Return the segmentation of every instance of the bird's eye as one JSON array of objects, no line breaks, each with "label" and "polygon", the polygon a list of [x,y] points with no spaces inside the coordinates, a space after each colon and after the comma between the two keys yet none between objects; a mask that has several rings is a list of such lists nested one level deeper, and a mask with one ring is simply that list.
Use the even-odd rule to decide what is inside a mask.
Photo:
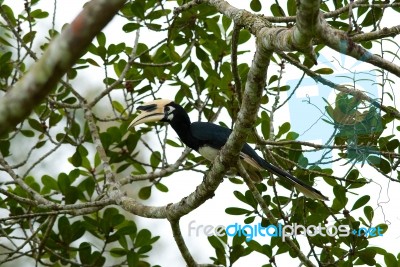
[{"label": "bird's eye", "polygon": [[168,106],[166,106],[165,109],[166,112],[169,112],[170,111],[170,107]]}]

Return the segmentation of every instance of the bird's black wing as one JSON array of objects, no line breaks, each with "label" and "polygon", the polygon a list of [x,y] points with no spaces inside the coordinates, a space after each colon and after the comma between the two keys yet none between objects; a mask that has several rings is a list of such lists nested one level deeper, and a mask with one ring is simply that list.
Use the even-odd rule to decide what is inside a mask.
[{"label": "bird's black wing", "polygon": [[[217,149],[221,149],[227,141],[232,131],[231,129],[207,122],[193,122],[191,125],[191,132],[194,137],[202,141],[204,143],[201,145],[207,145]],[[264,160],[256,153],[254,149],[250,147],[246,142],[242,148],[242,152],[246,154],[255,160],[260,166],[264,167]]]},{"label": "bird's black wing", "polygon": [[206,122],[193,122],[191,125],[191,131],[192,135],[202,143],[201,145],[207,145],[216,149],[221,149],[225,144],[227,140],[231,133],[231,129],[217,125],[212,123]]},{"label": "bird's black wing", "polygon": [[[208,122],[193,122],[191,125],[191,131],[193,136],[199,140],[203,141],[203,145],[207,145],[217,149],[221,149],[227,141],[232,131],[231,129],[224,127]],[[259,165],[265,169],[265,168],[269,166],[265,166],[265,160],[260,157],[255,151],[254,149],[250,147],[246,142],[241,151],[249,156],[256,161]]]}]

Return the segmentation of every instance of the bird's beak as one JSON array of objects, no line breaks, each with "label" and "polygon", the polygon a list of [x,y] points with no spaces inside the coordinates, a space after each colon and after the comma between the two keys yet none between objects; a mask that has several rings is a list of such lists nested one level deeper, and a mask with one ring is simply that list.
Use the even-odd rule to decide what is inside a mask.
[{"label": "bird's beak", "polygon": [[137,108],[140,112],[140,114],[132,121],[128,127],[128,129],[131,129],[137,125],[148,122],[154,122],[162,120],[164,117],[164,109],[165,105],[172,101],[164,100],[156,100],[149,102],[145,103]]}]

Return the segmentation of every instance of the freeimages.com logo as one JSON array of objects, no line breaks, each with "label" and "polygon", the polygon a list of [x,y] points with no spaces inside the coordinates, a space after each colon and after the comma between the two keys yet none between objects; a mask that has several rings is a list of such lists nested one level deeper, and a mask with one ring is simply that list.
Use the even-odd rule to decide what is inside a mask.
[{"label": "freeimages.com logo", "polygon": [[317,235],[322,236],[328,236],[333,237],[337,236],[344,237],[351,235],[371,237],[379,236],[383,236],[383,230],[380,226],[367,228],[363,227],[351,230],[349,226],[345,225],[332,225],[324,226],[320,224],[316,225],[303,226],[296,223],[292,225],[284,225],[280,224],[276,225],[269,225],[265,227],[260,224],[262,223],[254,224],[247,224],[243,225],[238,223],[231,224],[226,226],[220,225],[215,226],[211,225],[196,224],[196,220],[192,220],[188,226],[188,236],[198,236],[203,235],[210,236],[214,235],[220,237],[226,235],[231,237],[238,236],[244,236],[247,243],[257,237],[280,237],[284,242],[287,237],[293,236],[304,235],[312,237]]}]

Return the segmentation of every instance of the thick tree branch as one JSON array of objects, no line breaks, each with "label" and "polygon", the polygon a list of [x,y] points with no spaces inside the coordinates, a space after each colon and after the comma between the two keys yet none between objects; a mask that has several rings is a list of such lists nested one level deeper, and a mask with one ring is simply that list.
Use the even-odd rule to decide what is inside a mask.
[{"label": "thick tree branch", "polygon": [[357,34],[351,37],[351,38],[354,42],[358,42],[376,40],[381,39],[387,37],[394,37],[400,34],[400,25],[396,25],[398,26],[391,27],[389,28],[385,27],[380,30],[366,33]]},{"label": "thick tree branch", "polygon": [[400,77],[400,67],[378,56],[371,53],[359,45],[354,42],[345,32],[333,29],[321,16],[320,22],[317,33],[317,37],[325,44],[334,50],[340,53],[345,54],[354,58],[361,61],[366,62],[395,74],[396,76]]},{"label": "thick tree branch", "polygon": [[126,1],[124,0],[92,0],[66,29],[57,37],[52,42],[40,60],[33,65],[26,75],[15,84],[0,101],[0,135],[6,133],[27,117],[35,106],[39,104],[56,85],[64,74],[69,70],[85,51],[85,50],[92,40],[113,17]]}]

